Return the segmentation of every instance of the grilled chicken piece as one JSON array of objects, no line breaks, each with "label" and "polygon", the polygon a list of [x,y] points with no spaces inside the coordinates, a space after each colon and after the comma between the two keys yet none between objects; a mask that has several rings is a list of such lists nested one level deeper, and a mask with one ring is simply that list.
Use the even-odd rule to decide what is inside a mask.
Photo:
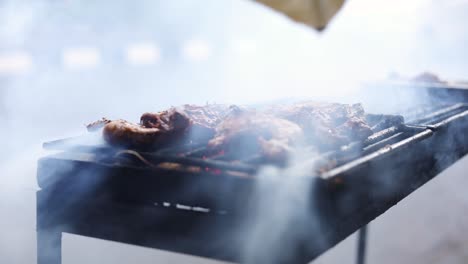
[{"label": "grilled chicken piece", "polygon": [[146,113],[141,116],[140,124],[135,124],[122,120],[111,121],[104,126],[103,134],[106,141],[113,145],[121,146],[139,149],[149,149],[169,144],[176,141],[185,142],[194,142],[201,143],[206,142],[214,136],[216,127],[224,115],[229,111],[229,107],[224,105],[209,105],[203,106],[185,105],[180,107],[173,107],[167,110],[155,113]]},{"label": "grilled chicken piece", "polygon": [[373,133],[366,121],[365,113],[360,103],[351,105],[334,103],[303,102],[287,106],[283,106],[266,110],[270,113],[278,117],[283,118],[295,123],[301,127],[304,132],[306,139],[308,143],[317,147],[322,150],[332,149],[348,143],[354,140],[363,140]]},{"label": "grilled chicken piece", "polygon": [[155,128],[150,128],[142,127],[141,125],[132,123],[124,120],[114,120],[107,123],[104,127],[103,132],[103,136],[106,142],[114,146],[129,148],[144,149],[148,149],[155,145],[161,145],[171,137],[176,137],[175,133],[169,133],[163,129]]},{"label": "grilled chicken piece", "polygon": [[226,154],[235,158],[247,158],[260,153],[268,161],[282,162],[286,161],[291,146],[302,139],[303,135],[302,130],[299,126],[287,120],[279,118],[252,110],[246,110],[234,109],[232,113],[217,127],[215,136],[208,144],[209,148],[216,150],[222,150]]}]

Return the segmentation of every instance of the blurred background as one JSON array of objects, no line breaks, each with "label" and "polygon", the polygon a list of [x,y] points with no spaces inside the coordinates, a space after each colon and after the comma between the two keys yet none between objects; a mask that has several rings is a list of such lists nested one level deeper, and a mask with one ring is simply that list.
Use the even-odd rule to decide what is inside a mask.
[{"label": "blurred background", "polygon": [[[41,142],[86,133],[83,125],[103,117],[137,120],[142,112],[160,110],[172,105],[187,103],[223,103],[252,104],[288,98],[310,98],[350,100],[363,82],[384,79],[395,73],[405,76],[412,76],[425,71],[436,73],[445,80],[462,81],[468,78],[468,30],[468,0],[439,1],[435,0],[392,1],[349,0],[321,34],[249,0],[109,1],[36,0],[1,0],[0,8],[0,134],[2,150],[0,154],[0,226],[3,230],[0,239],[0,263],[35,263],[35,192],[38,188],[35,179],[36,161],[42,155]],[[468,161],[466,157],[373,222],[370,228],[368,263],[468,263],[468,197],[465,190]],[[63,263],[215,263],[208,260],[71,235],[64,235]],[[352,236],[318,259],[315,263],[348,263],[354,261],[355,238]],[[430,198],[434,196],[440,197],[435,204]]]}]

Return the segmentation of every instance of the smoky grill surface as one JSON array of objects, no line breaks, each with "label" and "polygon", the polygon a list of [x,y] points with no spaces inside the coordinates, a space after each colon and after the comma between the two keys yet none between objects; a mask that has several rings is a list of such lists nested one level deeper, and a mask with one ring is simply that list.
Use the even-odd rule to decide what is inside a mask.
[{"label": "smoky grill surface", "polygon": [[[44,143],[44,148],[49,149],[63,150],[74,153],[94,153],[93,161],[107,164],[113,166],[125,166],[151,169],[174,170],[185,172],[208,174],[217,174],[226,173],[237,176],[251,176],[257,172],[259,166],[266,164],[272,164],[272,159],[263,152],[254,151],[246,152],[241,149],[235,152],[226,147],[210,148],[205,142],[181,141],[176,141],[169,145],[150,150],[131,149],[102,142],[97,134],[91,134],[84,137],[60,140]],[[394,152],[400,150],[390,145],[406,139],[410,143],[419,141],[430,135],[437,129],[443,127],[445,123],[437,123],[450,116],[464,115],[467,105],[461,103],[445,107],[440,106],[434,107],[423,115],[403,123],[403,117],[398,115],[365,114],[365,116],[369,129],[374,132],[365,138],[348,138],[345,144],[337,144],[331,150],[329,146],[321,150],[318,155],[314,155],[316,171],[311,173],[328,179],[337,172],[334,169],[359,158],[373,153],[379,156],[389,152]],[[340,112],[343,120],[342,124],[347,125],[346,112],[351,112],[351,123],[354,117],[353,111],[360,112],[363,118],[364,116],[361,105],[354,105],[326,104],[325,110]],[[285,114],[298,114],[294,111],[303,111],[304,105],[294,105],[289,108],[273,110]],[[276,162],[277,166],[285,165],[284,161]],[[221,118],[217,123],[222,124]],[[330,134],[323,136],[330,138]]]},{"label": "smoky grill surface", "polygon": [[[160,148],[156,151],[139,151],[111,146],[98,137],[90,138],[81,137],[44,143],[44,148],[62,150],[58,154],[45,157],[39,161],[38,174],[39,185],[42,189],[38,194],[38,211],[47,211],[51,214],[38,214],[38,228],[48,234],[56,227],[66,227],[61,231],[223,260],[238,262],[244,238],[235,239],[248,211],[256,181],[254,175],[265,162],[262,155],[236,157],[221,151],[212,152],[205,144],[187,143]],[[314,182],[309,199],[314,210],[309,208],[301,216],[305,222],[316,221],[320,227],[320,234],[290,226],[290,233],[298,232],[303,235],[292,253],[293,259],[278,260],[278,263],[307,263],[391,207],[468,152],[468,138],[465,132],[468,128],[468,108],[466,104],[461,103],[436,107],[391,126],[375,122],[376,129],[373,134],[362,140],[353,141],[334,149],[322,151],[315,159],[317,171],[311,173],[312,178],[304,179],[304,185]],[[79,186],[83,182],[92,182],[94,187],[76,192],[67,192],[74,186]],[[275,193],[266,193],[264,199],[270,199]],[[381,115],[372,115],[375,120],[383,120]],[[326,242],[317,244],[317,235]],[[53,214],[55,212],[67,212],[67,216]],[[382,189],[382,183],[386,181],[391,182]],[[67,197],[63,201],[53,197]],[[109,226],[109,220],[115,225]]]},{"label": "smoky grill surface", "polygon": [[[259,140],[267,143],[274,140],[292,140],[285,135],[292,134],[297,141],[303,135],[307,143],[322,149],[331,148],[348,143],[353,140],[364,139],[372,133],[371,126],[374,126],[374,130],[380,127],[403,122],[402,116],[366,115],[363,108],[359,103],[351,105],[335,103],[301,102],[290,105],[274,105],[262,110],[245,107],[209,104],[203,106],[191,105],[185,105],[154,113],[144,113],[140,118],[140,124],[135,124],[122,120],[108,120],[104,118],[87,126],[89,131],[104,126],[103,137],[108,143],[114,146],[121,146],[136,149],[158,149],[165,144],[171,145],[175,142],[184,142],[207,143],[209,147],[223,145],[223,142],[235,141],[239,138],[243,138],[254,143]],[[297,133],[290,133],[291,130],[297,130]]]},{"label": "smoky grill surface", "polygon": [[[388,115],[366,114],[360,104],[351,105],[334,103],[302,102],[290,105],[278,105],[269,107],[261,111],[244,107],[221,105],[208,105],[202,106],[186,105],[155,113],[144,113],[139,124],[134,124],[124,120],[109,120],[104,118],[86,126],[90,131],[102,129],[102,134],[106,143],[99,146],[74,146],[72,141],[57,141],[44,144],[49,148],[70,145],[72,151],[98,152],[102,154],[112,154],[123,163],[131,164],[130,160],[137,166],[182,168],[174,164],[170,164],[171,160],[180,165],[192,165],[201,163],[195,159],[205,160],[208,169],[213,163],[216,170],[233,166],[211,161],[219,161],[243,164],[241,171],[254,172],[257,165],[272,164],[285,167],[292,152],[299,148],[306,153],[321,153],[322,166],[316,166],[322,171],[359,154],[361,148],[371,143],[367,138],[374,133],[393,127],[400,128],[403,123],[403,117],[398,115]],[[345,155],[332,155],[341,148],[346,148]],[[385,136],[394,130],[379,133]],[[153,163],[162,160],[166,163]]]}]

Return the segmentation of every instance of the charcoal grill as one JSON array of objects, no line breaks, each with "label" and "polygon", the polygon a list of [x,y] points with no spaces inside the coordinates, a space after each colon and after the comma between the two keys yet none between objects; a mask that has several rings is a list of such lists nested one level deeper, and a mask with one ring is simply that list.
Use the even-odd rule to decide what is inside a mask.
[{"label": "charcoal grill", "polygon": [[[83,138],[61,140],[45,143],[44,148],[60,150],[39,160],[37,177],[40,189],[37,193],[37,240],[39,264],[61,264],[61,234],[64,232],[227,261],[242,262],[245,248],[245,228],[254,197],[254,191],[257,180],[254,175],[258,170],[261,159],[254,157],[233,161],[222,153],[208,159],[204,148],[194,145],[176,146],[151,153],[147,153],[111,148],[105,145],[93,144],[82,144]],[[333,161],[334,166],[302,180],[311,186],[310,205],[300,216],[303,223],[313,223],[317,227],[309,229],[292,225],[287,229],[292,233],[300,233],[293,246],[273,260],[278,263],[307,263],[380,215],[468,152],[468,104],[443,99],[444,106],[432,107],[432,111],[425,111],[401,125],[390,127],[371,136],[363,143],[352,143],[338,150],[321,155],[324,161]],[[466,91],[456,89],[452,91],[466,97]],[[430,91],[437,94],[441,91],[426,87]],[[272,207],[261,210],[276,210]],[[265,260],[260,256],[258,262]]]}]

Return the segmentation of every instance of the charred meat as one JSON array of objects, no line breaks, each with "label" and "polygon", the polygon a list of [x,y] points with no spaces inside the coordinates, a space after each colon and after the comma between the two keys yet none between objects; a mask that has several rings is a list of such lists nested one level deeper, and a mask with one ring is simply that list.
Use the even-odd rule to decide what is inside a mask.
[{"label": "charred meat", "polygon": [[302,139],[303,135],[302,129],[296,124],[287,120],[253,110],[238,110],[233,112],[217,127],[215,136],[208,144],[209,148],[220,150],[233,157],[237,158],[248,157],[257,154],[261,155],[268,160],[273,161],[282,162],[286,161],[290,147]]},{"label": "charred meat", "polygon": [[295,123],[301,127],[304,132],[307,142],[321,149],[331,149],[348,143],[355,140],[363,140],[372,134],[371,127],[367,124],[364,110],[360,104],[355,104],[351,105],[334,103],[304,102],[267,110],[276,116],[280,117]]},{"label": "charred meat", "polygon": [[176,141],[182,141],[179,143],[185,143],[188,141],[201,143],[207,142],[215,135],[215,128],[219,123],[224,115],[229,111],[229,107],[222,105],[209,105],[203,106],[186,105],[179,107],[173,107],[164,111],[153,113],[144,113],[140,119],[140,124],[135,124],[121,120],[110,121],[105,124],[103,131],[104,138],[109,144],[120,146],[141,149],[149,149],[173,143]]},{"label": "charred meat", "polygon": [[113,120],[106,124],[103,129],[103,136],[106,142],[114,146],[129,148],[146,149],[156,145],[161,145],[173,138],[177,137],[178,134],[175,130],[168,134],[168,131],[157,128],[149,128],[123,120]]},{"label": "charred meat", "polygon": [[289,150],[296,145],[307,146],[321,151],[334,149],[354,141],[362,141],[376,131],[390,126],[402,124],[403,120],[402,116],[378,115],[366,114],[360,104],[353,105],[332,103],[303,102],[290,105],[278,105],[262,111],[235,106],[219,105],[214,104],[205,106],[185,105],[154,113],[145,113],[141,116],[140,123],[136,124],[121,120],[112,121],[105,119],[100,120],[89,125],[89,130],[104,126],[103,131],[104,139],[111,145],[141,150],[146,149],[155,149],[167,145],[185,144],[189,143],[206,144],[211,153],[225,153],[239,159],[257,154],[269,160],[281,160],[288,156]]}]

